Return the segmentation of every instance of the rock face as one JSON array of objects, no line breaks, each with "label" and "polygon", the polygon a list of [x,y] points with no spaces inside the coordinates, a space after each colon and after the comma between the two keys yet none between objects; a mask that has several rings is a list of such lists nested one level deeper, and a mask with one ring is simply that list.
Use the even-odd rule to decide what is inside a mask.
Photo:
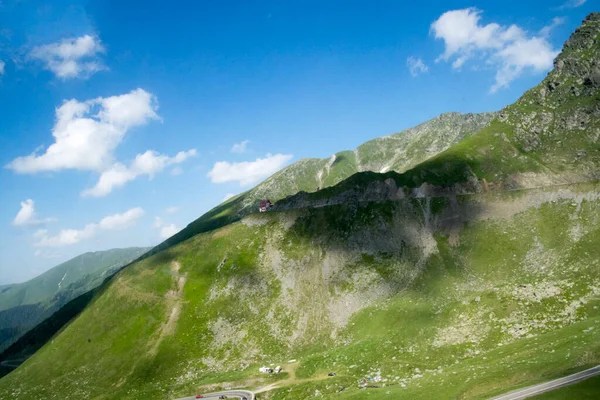
[{"label": "rock face", "polygon": [[[514,123],[516,136],[524,152],[545,158],[543,162],[563,169],[572,168],[575,163],[584,162],[586,171],[598,170],[599,160],[597,152],[589,153],[584,149],[596,147],[600,134],[600,91],[600,13],[591,13],[565,44],[562,52],[554,61],[555,68],[540,85],[526,93],[517,103],[509,107],[502,113],[505,120]],[[580,171],[582,166],[576,166]]]}]

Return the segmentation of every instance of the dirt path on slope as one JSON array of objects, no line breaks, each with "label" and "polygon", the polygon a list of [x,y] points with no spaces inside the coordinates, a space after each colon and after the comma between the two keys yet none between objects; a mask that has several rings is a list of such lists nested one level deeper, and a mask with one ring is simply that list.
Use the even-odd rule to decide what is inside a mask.
[{"label": "dirt path on slope", "polygon": [[181,266],[178,261],[173,261],[171,264],[171,271],[173,275],[173,281],[174,289],[169,290],[165,296],[166,298],[168,314],[166,321],[160,328],[160,332],[148,353],[152,356],[156,355],[159,347],[165,337],[166,336],[172,334],[175,330],[180,313],[183,299],[183,291],[187,276],[179,273]]},{"label": "dirt path on slope", "polygon": [[[167,306],[165,316],[166,322],[160,326],[154,338],[149,341],[150,348],[147,353],[148,357],[153,358],[157,353],[160,345],[166,336],[174,333],[181,311],[183,300],[183,291],[187,276],[179,273],[181,266],[179,262],[174,260],[171,264],[170,269],[173,276],[173,288],[166,293],[164,297]],[[118,387],[122,385],[134,372],[141,358],[138,358],[127,375],[122,377],[116,385]]]}]

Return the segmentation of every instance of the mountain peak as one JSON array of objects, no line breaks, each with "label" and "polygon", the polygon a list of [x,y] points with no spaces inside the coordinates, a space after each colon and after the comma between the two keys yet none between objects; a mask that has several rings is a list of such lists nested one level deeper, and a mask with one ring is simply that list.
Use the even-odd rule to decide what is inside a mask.
[{"label": "mountain peak", "polygon": [[550,77],[556,81],[566,80],[573,77],[576,83],[594,87],[600,87],[600,65],[597,60],[600,59],[600,13],[595,12],[588,15],[583,21],[581,26],[577,28],[566,42],[561,53],[556,58],[554,62],[555,69],[551,72]]}]

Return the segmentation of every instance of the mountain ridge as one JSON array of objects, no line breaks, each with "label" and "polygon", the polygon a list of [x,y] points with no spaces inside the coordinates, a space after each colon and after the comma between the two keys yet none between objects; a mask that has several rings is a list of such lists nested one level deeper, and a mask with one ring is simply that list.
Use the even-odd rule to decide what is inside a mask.
[{"label": "mountain ridge", "polygon": [[[492,112],[475,114],[469,113],[447,112],[416,126],[399,132],[367,141],[353,150],[346,150],[338,152],[328,158],[304,158],[274,174],[250,190],[237,195],[214,208],[189,224],[181,231],[157,246],[148,254],[154,254],[199,233],[211,230],[237,220],[255,211],[259,200],[268,198],[275,201],[294,194],[300,191],[313,192],[323,188],[332,186],[358,172],[374,169],[395,169],[401,171],[472,135],[490,122],[498,113]],[[402,158],[408,149],[413,149],[413,157]],[[370,152],[368,157],[363,155]]]},{"label": "mountain ridge", "polygon": [[124,265],[146,252],[150,248],[133,248],[115,249],[93,252],[87,252],[64,262],[25,282],[0,287],[0,352],[5,349],[22,335],[33,327],[47,318],[69,301],[94,288],[103,282],[106,277],[111,275]]}]

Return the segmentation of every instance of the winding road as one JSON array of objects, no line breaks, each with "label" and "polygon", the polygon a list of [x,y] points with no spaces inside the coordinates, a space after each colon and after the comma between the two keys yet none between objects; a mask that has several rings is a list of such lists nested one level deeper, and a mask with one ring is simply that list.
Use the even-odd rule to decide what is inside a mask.
[{"label": "winding road", "polygon": [[[600,375],[600,364],[598,366],[561,378],[520,389],[501,395],[492,398],[489,400],[521,400],[577,383],[594,376]],[[225,396],[229,399],[238,399],[255,400],[255,396],[253,392],[245,390],[232,390],[202,394],[204,399],[219,399],[220,396]],[[196,400],[196,395],[177,399],[178,400]]]},{"label": "winding road", "polygon": [[[205,393],[200,393],[203,399],[217,399],[222,395],[227,397],[227,399],[240,399],[255,400],[254,392],[243,390],[232,390],[226,391],[209,393],[203,394]],[[185,397],[176,400],[196,400],[196,396]]]},{"label": "winding road", "polygon": [[595,367],[564,377],[547,382],[520,389],[495,397],[489,400],[519,400],[524,399],[573,384],[577,383],[586,379],[600,374],[600,365]]}]

